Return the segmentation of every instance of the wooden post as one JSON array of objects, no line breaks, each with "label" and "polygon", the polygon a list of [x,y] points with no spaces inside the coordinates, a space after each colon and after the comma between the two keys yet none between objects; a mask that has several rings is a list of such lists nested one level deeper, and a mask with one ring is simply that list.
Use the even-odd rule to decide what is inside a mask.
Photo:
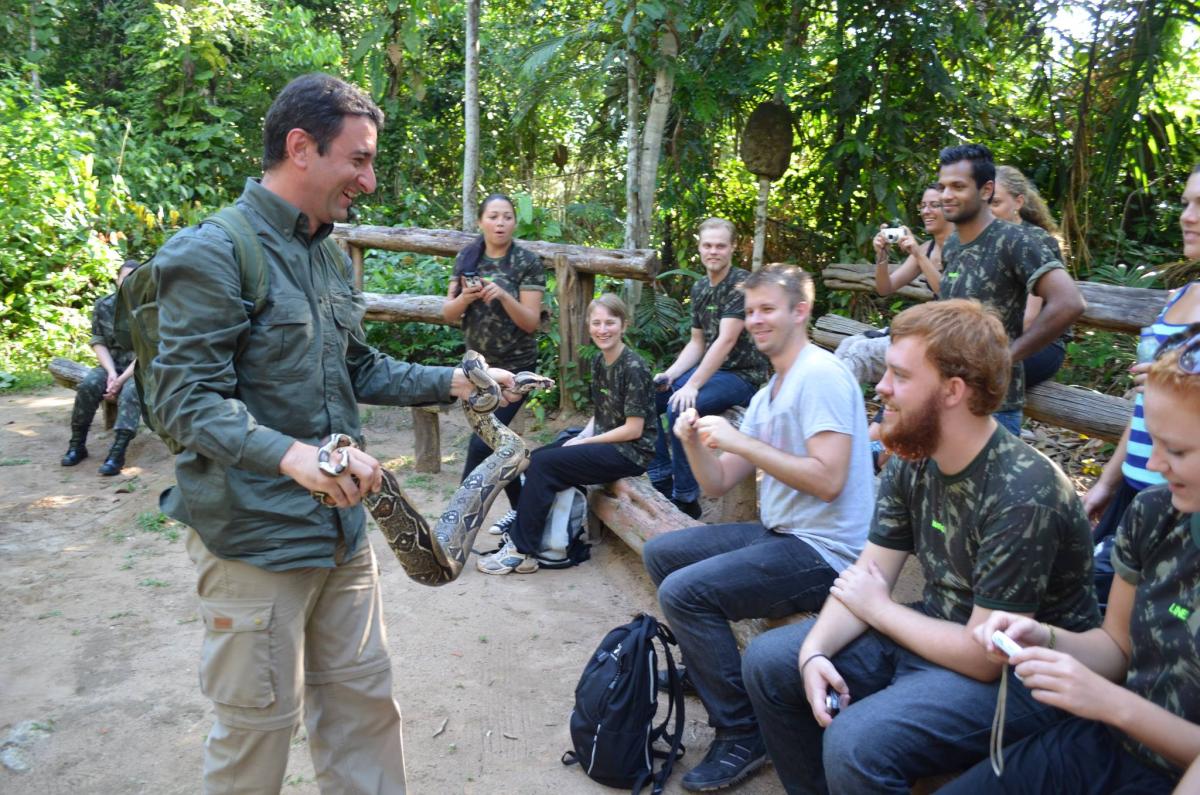
[{"label": "wooden post", "polygon": [[352,244],[348,246],[352,263],[355,285],[360,292],[363,287],[364,272],[363,267],[363,248]]},{"label": "wooden post", "polygon": [[438,473],[441,469],[440,420],[439,406],[413,406],[412,411],[414,434],[414,470],[423,473]]},{"label": "wooden post", "polygon": [[569,376],[580,377],[586,364],[580,360],[579,350],[588,340],[586,325],[586,307],[594,295],[595,279],[593,274],[582,272],[569,264],[566,255],[558,254],[555,258],[560,339],[560,367],[558,376],[560,389],[560,408],[570,412],[577,408],[567,386]]}]

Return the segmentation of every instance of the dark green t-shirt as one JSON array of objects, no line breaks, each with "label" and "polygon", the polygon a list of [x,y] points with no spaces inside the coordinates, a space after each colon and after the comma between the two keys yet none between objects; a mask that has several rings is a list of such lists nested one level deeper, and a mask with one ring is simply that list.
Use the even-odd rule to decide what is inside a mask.
[{"label": "dark green t-shirt", "polygon": [[[515,371],[536,369],[538,356],[536,336],[519,328],[497,301],[487,302],[480,300],[471,304],[464,313],[462,325],[467,348],[482,353],[489,365]],[[476,265],[476,272],[480,277],[493,281],[510,294],[519,299],[521,290],[545,291],[546,277],[540,257],[514,243],[505,258],[495,259],[483,256]],[[455,274],[461,273],[462,263],[456,262]]]},{"label": "dark green t-shirt", "polygon": [[98,299],[94,304],[92,316],[92,335],[88,345],[102,344],[107,347],[118,372],[125,369],[134,358],[132,352],[124,350],[117,342],[114,332],[116,302],[117,294],[113,293]]},{"label": "dark green t-shirt", "polygon": [[966,624],[975,604],[988,609],[1034,614],[1037,619],[1079,632],[1099,625],[1100,617],[1093,584],[1093,548],[1090,525],[1072,484],[1055,464],[999,426],[985,446],[963,472],[945,477],[932,459],[912,463],[893,456],[883,473],[869,540],[882,547],[915,553],[925,575],[924,611],[931,616]]},{"label": "dark green t-shirt", "polygon": [[[1023,320],[1027,297],[1038,281],[1047,271],[1065,268],[1055,250],[1047,245],[1046,240],[1054,240],[1043,232],[1039,235],[1023,224],[1014,224],[995,220],[968,244],[961,243],[955,231],[942,249],[944,263],[939,299],[971,298],[993,308],[999,315],[1011,341],[1023,334]],[[1024,401],[1024,367],[1017,361],[1013,367],[1008,392],[999,410],[1012,410],[1022,408]]]},{"label": "dark green t-shirt", "polygon": [[[1119,525],[1111,559],[1116,573],[1136,589],[1130,623],[1131,659],[1125,682],[1127,689],[1192,723],[1200,723],[1200,527],[1199,514],[1183,514],[1172,507],[1169,487],[1163,484],[1142,490],[1134,499]],[[1123,735],[1121,741],[1129,752],[1158,768],[1179,776],[1180,770],[1141,744]]]},{"label": "dark green t-shirt", "polygon": [[594,434],[598,435],[624,425],[628,416],[639,416],[645,418],[641,436],[635,440],[615,443],[620,453],[639,467],[645,468],[654,457],[657,428],[651,368],[632,348],[626,346],[612,366],[606,364],[602,353],[598,353],[592,363],[592,398],[594,406]]},{"label": "dark green t-shirt", "polygon": [[[707,276],[697,281],[691,290],[692,327],[702,330],[706,349],[714,343],[719,334],[721,320],[728,317],[745,321],[744,295],[737,287],[749,276],[748,272],[739,268],[731,268],[724,279],[718,285],[712,285]],[[735,373],[752,385],[758,386],[764,383],[768,377],[769,367],[767,360],[757,349],[747,332],[743,329],[734,346],[719,369]]]}]

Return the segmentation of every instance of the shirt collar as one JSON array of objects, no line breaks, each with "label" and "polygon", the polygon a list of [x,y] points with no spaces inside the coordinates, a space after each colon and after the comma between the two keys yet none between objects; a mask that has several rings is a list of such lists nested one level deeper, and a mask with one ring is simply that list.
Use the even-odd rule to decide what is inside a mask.
[{"label": "shirt collar", "polygon": [[334,230],[333,224],[324,224],[318,227],[315,234],[310,237],[308,233],[309,221],[306,214],[261,184],[261,180],[257,178],[247,178],[241,198],[253,207],[280,235],[289,240],[297,238],[309,245],[319,243]]}]

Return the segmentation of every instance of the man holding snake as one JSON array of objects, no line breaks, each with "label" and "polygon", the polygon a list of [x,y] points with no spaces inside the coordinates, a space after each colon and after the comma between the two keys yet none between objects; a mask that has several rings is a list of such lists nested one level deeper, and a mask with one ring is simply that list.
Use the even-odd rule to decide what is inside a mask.
[{"label": "man holding snake", "polygon": [[[319,469],[317,441],[333,433],[345,433],[361,442],[358,401],[401,406],[468,396],[474,388],[460,370],[396,362],[366,345],[361,323],[365,308],[344,256],[335,257],[323,242],[337,221],[347,220],[355,197],[375,190],[373,166],[382,113],[362,91],[326,74],[309,74],[289,82],[273,103],[265,119],[263,178],[249,179],[236,207],[256,233],[267,263],[270,289],[265,307],[255,315],[242,299],[241,273],[230,237],[216,225],[206,224],[179,232],[156,257],[161,344],[152,366],[157,386],[149,403],[166,430],[185,447],[176,462],[177,483],[159,498],[164,513],[189,526],[187,549],[198,570],[198,592],[205,629],[200,672],[201,689],[214,703],[216,719],[205,743],[204,792],[279,792],[293,732],[303,708],[318,785],[323,792],[403,793],[405,781],[399,710],[394,700],[376,561],[366,535],[362,496],[380,489],[381,465],[362,449],[343,448],[337,475]],[[513,387],[512,374],[494,369],[490,374],[506,387]]]}]

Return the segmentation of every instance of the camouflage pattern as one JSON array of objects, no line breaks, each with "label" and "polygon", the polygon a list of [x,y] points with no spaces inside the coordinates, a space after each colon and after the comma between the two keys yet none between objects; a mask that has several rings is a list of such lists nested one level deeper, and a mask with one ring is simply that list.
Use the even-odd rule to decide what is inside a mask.
[{"label": "camouflage pattern", "polygon": [[[729,318],[745,319],[744,294],[737,288],[750,274],[739,268],[731,268],[724,279],[714,287],[707,276],[693,284],[690,295],[692,315],[692,327],[702,330],[706,351],[718,337],[721,319]],[[766,381],[769,374],[769,365],[766,359],[757,349],[748,333],[744,330],[719,369],[733,372],[754,386],[760,386]]]},{"label": "camouflage pattern", "polygon": [[[71,422],[72,428],[82,428],[89,427],[99,406],[103,400],[107,385],[107,372],[101,367],[94,367],[77,386]],[[135,379],[131,376],[123,385],[117,401],[118,412],[114,430],[136,431],[141,418],[141,409]],[[118,367],[118,375],[123,368]]]},{"label": "camouflage pattern", "polygon": [[[1054,240],[1043,231],[1039,235],[1026,225],[997,221],[992,223],[974,240],[968,244],[961,243],[955,231],[942,249],[944,264],[939,299],[972,298],[996,310],[1010,339],[1015,339],[1022,334],[1024,313],[1027,296],[1040,277],[1050,270],[1065,268],[1055,250],[1045,242]],[[1008,392],[998,411],[1019,410],[1024,404],[1024,367],[1017,361],[1013,367]]]},{"label": "camouflage pattern", "polygon": [[[1116,574],[1136,588],[1130,621],[1131,660],[1124,685],[1131,691],[1192,723],[1200,723],[1200,523],[1197,514],[1184,514],[1174,509],[1167,485],[1146,488],[1135,497],[1120,523],[1111,557]],[[1121,734],[1121,741],[1126,750],[1150,765],[1178,777],[1180,770],[1141,744]]]},{"label": "camouflage pattern", "polygon": [[636,440],[616,443],[618,451],[637,466],[646,468],[654,455],[656,434],[654,388],[650,366],[627,345],[612,366],[606,364],[602,353],[596,355],[592,363],[592,398],[594,406],[594,434],[600,434],[622,426],[629,416],[640,416],[646,420],[640,437]]},{"label": "camouflage pattern", "polygon": [[[523,370],[536,370],[538,359],[536,335],[521,330],[497,302],[476,301],[469,306],[464,314],[462,324],[467,347],[483,354],[489,365],[516,371]],[[519,299],[521,290],[545,291],[546,275],[539,256],[513,243],[508,255],[500,260],[482,256],[476,266],[476,272],[482,278],[493,281],[510,294]],[[456,263],[455,272],[460,272],[462,263]]]},{"label": "camouflage pattern", "polygon": [[102,344],[107,347],[114,361],[114,365],[119,373],[124,370],[134,358],[133,352],[123,349],[117,342],[114,332],[114,325],[116,305],[116,292],[96,300],[92,315],[92,336],[89,342],[91,346]]},{"label": "camouflage pattern", "polygon": [[966,624],[976,603],[983,608],[1033,614],[1039,619],[1077,632],[1099,626],[1100,616],[1093,585],[1093,549],[1090,524],[1072,484],[1053,462],[999,426],[985,447],[963,471],[950,477],[942,474],[932,459],[912,463],[893,456],[884,470],[869,540],[883,547],[915,553],[925,575],[924,609],[930,616]]}]

